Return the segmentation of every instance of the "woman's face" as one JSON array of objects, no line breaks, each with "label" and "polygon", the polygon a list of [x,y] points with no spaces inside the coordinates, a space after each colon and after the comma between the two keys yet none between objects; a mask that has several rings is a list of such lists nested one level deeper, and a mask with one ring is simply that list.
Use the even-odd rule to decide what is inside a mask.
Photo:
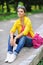
[{"label": "woman's face", "polygon": [[23,9],[19,8],[17,14],[18,12],[18,16],[21,17],[19,18],[24,17],[25,13]]}]

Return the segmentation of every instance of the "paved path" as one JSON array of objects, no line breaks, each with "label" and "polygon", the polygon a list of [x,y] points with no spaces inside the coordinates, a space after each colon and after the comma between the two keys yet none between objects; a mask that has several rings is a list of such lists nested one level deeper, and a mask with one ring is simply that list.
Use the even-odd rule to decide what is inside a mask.
[{"label": "paved path", "polygon": [[[16,21],[13,19],[13,20],[9,20],[4,22],[0,22],[0,65],[9,65],[9,64],[4,63],[4,60],[6,56],[6,51],[7,51],[7,42],[9,42],[7,41],[8,40],[8,35],[11,27],[12,27],[13,24]],[[40,14],[34,14],[34,15],[31,15],[29,16],[32,22],[32,25],[34,29],[34,31],[43,30],[42,27],[43,27],[43,13],[40,13]],[[28,58],[29,55],[32,54],[31,52],[32,52],[32,49],[30,50],[30,48],[25,48],[20,52],[19,56],[18,56],[16,61],[10,64],[10,65],[19,65],[19,63],[21,63],[21,61],[23,61],[25,59]],[[42,25],[42,27],[40,27]],[[39,28],[40,27],[40,28]],[[43,31],[42,31],[43,32]],[[34,50],[33,50],[34,51]],[[29,53],[30,52],[30,53]],[[25,54],[25,55],[24,54]]]}]

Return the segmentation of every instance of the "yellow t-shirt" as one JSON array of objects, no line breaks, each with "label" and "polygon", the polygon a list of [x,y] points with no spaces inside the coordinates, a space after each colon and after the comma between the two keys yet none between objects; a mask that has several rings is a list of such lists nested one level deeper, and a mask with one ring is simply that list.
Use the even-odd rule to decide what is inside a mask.
[{"label": "yellow t-shirt", "polygon": [[[34,32],[33,31],[31,22],[29,18],[25,16],[24,18],[24,22],[25,28],[23,32],[23,35],[27,35],[29,32],[32,38],[34,36]],[[11,32],[15,33],[16,31],[17,30],[18,30],[18,34],[22,33],[21,32],[21,29],[22,27],[20,19],[16,20],[16,21],[10,31]]]}]

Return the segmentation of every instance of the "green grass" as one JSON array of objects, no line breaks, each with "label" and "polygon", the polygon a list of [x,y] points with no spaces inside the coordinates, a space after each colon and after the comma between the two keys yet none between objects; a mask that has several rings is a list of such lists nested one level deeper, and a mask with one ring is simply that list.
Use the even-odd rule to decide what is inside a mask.
[{"label": "green grass", "polygon": [[33,10],[32,13],[43,13],[43,9],[39,10]]},{"label": "green grass", "polygon": [[0,17],[0,21],[8,20],[12,19],[17,18],[17,14],[16,13],[12,14],[11,13],[9,14],[1,14]]},{"label": "green grass", "polygon": [[43,65],[43,57],[41,60],[37,65]]},{"label": "green grass", "polygon": [[[17,18],[17,16],[18,18],[17,13],[4,13],[0,11],[0,21],[8,20]],[[43,8],[40,10],[32,10],[32,12],[27,12],[28,16],[29,15],[37,13],[43,13]]]}]

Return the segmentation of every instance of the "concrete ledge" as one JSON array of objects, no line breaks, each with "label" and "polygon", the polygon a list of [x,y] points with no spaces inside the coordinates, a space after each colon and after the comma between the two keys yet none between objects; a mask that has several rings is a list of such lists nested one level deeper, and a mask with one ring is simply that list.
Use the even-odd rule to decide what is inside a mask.
[{"label": "concrete ledge", "polygon": [[17,59],[13,62],[9,64],[8,62],[7,64],[4,62],[5,56],[6,58],[6,53],[4,51],[6,51],[6,49],[3,49],[3,53],[3,55],[1,50],[1,54],[0,65],[33,65],[37,65],[40,60],[43,56],[43,44],[40,48],[36,49],[32,48],[34,47],[30,48],[26,48],[26,47],[22,49],[24,50],[21,50],[21,51],[17,57]]},{"label": "concrete ledge", "polygon": [[35,53],[29,56],[31,57],[29,57],[20,63],[19,65],[37,65],[40,60],[43,56],[43,45],[39,48],[34,50],[36,51],[32,52]]}]

